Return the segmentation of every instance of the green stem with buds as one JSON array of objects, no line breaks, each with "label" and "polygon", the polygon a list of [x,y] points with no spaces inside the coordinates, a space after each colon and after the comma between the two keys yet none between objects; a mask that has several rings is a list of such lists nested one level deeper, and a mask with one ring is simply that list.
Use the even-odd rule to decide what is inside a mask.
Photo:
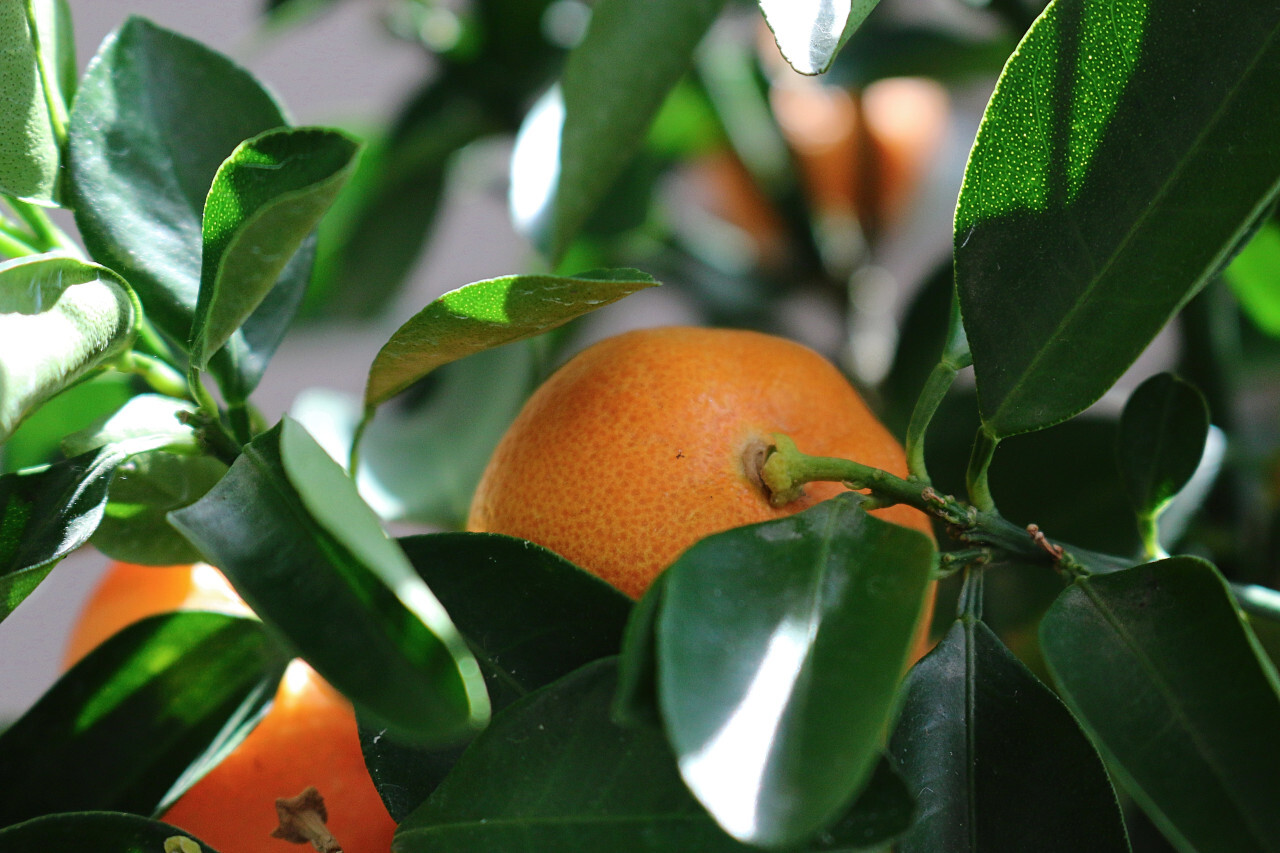
[{"label": "green stem with buds", "polygon": [[976,552],[986,549],[1023,562],[1047,564],[1073,577],[1086,575],[1096,571],[1111,571],[1129,563],[1121,559],[1074,549],[1049,539],[1035,524],[1022,527],[1007,520],[993,507],[985,509],[939,493],[926,483],[901,478],[883,470],[845,459],[810,456],[801,452],[786,435],[774,435],[774,442],[758,472],[762,484],[774,506],[783,506],[799,498],[805,483],[819,481],[841,482],[852,489],[868,492],[868,509],[904,504],[943,520],[952,538],[976,549],[967,553],[970,560],[979,558]]}]

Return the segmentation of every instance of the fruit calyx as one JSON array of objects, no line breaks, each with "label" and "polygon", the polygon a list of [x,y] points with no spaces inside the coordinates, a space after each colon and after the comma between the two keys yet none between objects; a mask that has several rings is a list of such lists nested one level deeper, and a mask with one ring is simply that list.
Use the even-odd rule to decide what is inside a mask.
[{"label": "fruit calyx", "polygon": [[275,803],[279,825],[272,833],[273,837],[300,844],[310,843],[318,853],[343,853],[343,849],[326,826],[328,815],[323,798],[314,786],[310,786],[294,797],[278,798]]}]

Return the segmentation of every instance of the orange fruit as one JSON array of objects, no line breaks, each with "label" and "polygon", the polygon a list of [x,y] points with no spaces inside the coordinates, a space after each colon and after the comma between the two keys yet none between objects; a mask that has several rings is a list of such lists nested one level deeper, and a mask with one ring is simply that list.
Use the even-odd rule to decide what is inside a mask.
[{"label": "orange fruit", "polygon": [[[597,343],[572,358],[533,394],[496,448],[473,499],[467,528],[519,536],[550,548],[637,599],[660,572],[695,541],[721,530],[789,515],[846,490],[838,483],[809,483],[801,499],[778,509],[750,476],[744,452],[778,432],[790,436],[804,453],[851,459],[906,476],[905,452],[836,367],[812,350],[788,340],[756,332],[670,327],[633,331]],[[929,518],[911,507],[895,506],[875,511],[877,516],[930,534]]]},{"label": "orange fruit", "polygon": [[[370,778],[361,753],[354,713],[348,701],[300,659],[289,664],[270,710],[243,742],[173,805],[161,818],[221,850],[237,853],[285,853],[302,848],[270,836],[277,825],[276,798],[296,796],[309,786],[317,787],[328,811],[327,827],[348,853],[387,853],[395,827]],[[154,567],[117,563],[110,568],[88,602],[68,643],[67,663],[73,663],[123,627],[146,616],[179,609],[249,614],[248,608],[217,569],[207,565]]]}]

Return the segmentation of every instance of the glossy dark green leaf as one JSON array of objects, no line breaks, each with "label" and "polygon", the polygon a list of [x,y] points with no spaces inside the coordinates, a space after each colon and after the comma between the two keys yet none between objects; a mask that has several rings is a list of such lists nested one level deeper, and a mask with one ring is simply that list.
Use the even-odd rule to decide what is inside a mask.
[{"label": "glossy dark green leaf", "polygon": [[55,812],[87,810],[118,810],[149,814],[155,811],[180,775],[232,725],[241,737],[247,734],[272,698],[286,662],[260,621],[204,611],[154,616],[128,626],[70,669],[31,709],[0,736],[0,826]]},{"label": "glossy dark green leaf", "polygon": [[761,11],[783,56],[792,67],[801,74],[814,75],[825,72],[830,66],[837,52],[877,5],[878,0],[806,0],[799,2],[792,0],[758,0]]},{"label": "glossy dark green leaf", "polygon": [[[618,652],[632,602],[617,590],[547,550],[526,541],[495,534],[443,533],[402,538],[399,542],[419,574],[443,604],[480,663],[495,712],[592,661]],[[432,792],[461,754],[460,750],[426,750],[406,744],[386,732],[362,726],[362,744],[372,777],[394,818],[402,819]]]},{"label": "glossy dark green leaf", "polygon": [[838,55],[827,77],[834,83],[862,87],[881,79],[900,76],[923,76],[942,81],[962,81],[998,75],[1016,45],[1016,41],[1003,33],[975,35],[932,25],[892,20],[886,16],[872,16],[857,31]]},{"label": "glossy dark green leaf", "polygon": [[1117,442],[1117,453],[1126,491],[1132,506],[1140,516],[1156,515],[1187,483],[1195,472],[1203,454],[1210,426],[1208,409],[1203,396],[1194,386],[1169,373],[1161,373],[1143,382],[1132,394],[1126,404],[1120,421]]},{"label": "glossy dark green leaf", "polygon": [[1280,223],[1272,222],[1264,225],[1232,262],[1225,272],[1225,276],[1245,312],[1259,328],[1274,337],[1280,337]]},{"label": "glossy dark green leaf", "polygon": [[658,619],[668,575],[664,572],[657,576],[633,609],[625,630],[619,663],[618,686],[612,711],[613,720],[624,727],[648,725],[661,726],[657,681],[657,639]]},{"label": "glossy dark green leaf", "polygon": [[190,342],[192,361],[203,368],[212,354],[220,349],[261,304],[291,258],[321,218],[354,169],[358,143],[342,133],[316,128],[270,130],[242,143],[220,167],[204,204],[202,274]]},{"label": "glossy dark green leaf", "polygon": [[1047,427],[1081,411],[1100,398],[1167,322],[1221,266],[1280,188],[1280,160],[1272,151],[1280,130],[1280,90],[1273,84],[1280,73],[1280,5],[1247,3],[1220,15],[1196,0],[1126,0],[1102,4],[1078,0],[1054,0],[1028,33],[1001,76],[970,157],[955,217],[956,274],[986,428],[997,437]]},{"label": "glossy dark green leaf", "polygon": [[205,495],[227,472],[227,465],[212,457],[175,454],[165,451],[153,451],[135,456],[118,467],[108,488],[108,499],[103,516],[90,541],[94,547],[110,558],[137,564],[161,566],[192,563],[200,560],[200,553],[168,522],[167,513],[191,504]]},{"label": "glossy dark green leaf", "polygon": [[89,452],[35,471],[0,476],[0,621],[8,616],[44,578],[57,562],[88,540],[100,522],[105,508],[110,480],[117,467],[132,455],[165,446],[167,436],[143,438]]},{"label": "glossy dark green leaf", "polygon": [[[65,125],[70,92],[62,89],[66,29],[68,10],[62,0],[3,0],[0,4],[0,91],[4,91],[0,114],[0,192],[23,199],[47,203],[56,202],[60,192],[62,156],[58,124]],[[74,65],[74,53],[69,61]]]},{"label": "glossy dark green leaf", "polygon": [[[70,120],[69,171],[77,225],[92,256],[119,272],[136,288],[150,319],[176,344],[187,345],[201,282],[202,224],[205,201],[218,169],[242,141],[286,123],[280,107],[252,76],[223,56],[193,41],[135,16],[108,38],[87,68]],[[260,377],[263,355],[273,350],[288,319],[300,298],[310,264],[290,264],[281,283],[247,327],[232,340],[227,358],[240,364],[240,382],[250,389]],[[273,313],[267,306],[289,309]]]},{"label": "glossy dark green leaf", "polygon": [[[606,659],[590,665],[516,703],[498,716],[469,748],[455,770],[428,800],[402,823],[394,849],[405,852],[459,853],[504,850],[657,851],[743,852],[751,850],[723,833],[682,785],[668,746],[656,728],[620,729],[608,719],[616,683],[616,662]],[[899,780],[882,762],[866,802],[851,810],[827,839],[808,849],[832,850],[881,841],[902,829],[911,811],[911,800]]]},{"label": "glossy dark green leaf", "polygon": [[204,498],[187,508],[170,513],[169,519],[208,560],[223,570],[242,597],[326,679],[345,694],[371,720],[414,742],[447,742],[461,740],[485,723],[489,705],[477,664],[442,607],[360,497],[343,471],[296,422],[287,419],[249,444],[227,474]]},{"label": "glossy dark green leaf", "polygon": [[586,313],[658,283],[653,278],[635,269],[591,271],[574,276],[516,275],[475,282],[444,294],[400,327],[379,352],[371,365],[365,391],[366,406],[378,405],[442,365],[491,348],[544,333]]},{"label": "glossy dark green leaf", "polygon": [[66,434],[88,427],[95,421],[116,411],[128,401],[133,393],[131,376],[112,371],[100,373],[69,388],[47,401],[29,415],[0,448],[3,459],[2,473],[8,473],[25,468],[51,463],[63,456],[58,451]]},{"label": "glossy dark green leaf", "polygon": [[725,829],[743,841],[773,846],[799,843],[832,822],[868,781],[892,716],[899,678],[906,667],[935,555],[932,544],[923,534],[868,516],[853,495],[832,499],[796,515],[715,535],[688,549],[669,570],[658,623],[658,690],[663,718],[688,786]]},{"label": "glossy dark green leaf", "polygon": [[133,342],[140,313],[137,300],[127,284],[111,270],[61,254],[46,254],[0,262],[0,443],[7,439],[26,416],[48,399],[127,350]]},{"label": "glossy dark green leaf", "polygon": [[957,620],[937,647],[913,668],[906,680],[901,714],[890,747],[909,786],[919,797],[919,818],[897,845],[901,853],[1025,850],[1070,853],[1086,850],[1128,852],[1129,847],[1116,796],[1099,755],[1062,702],[1018,660],[981,620]]},{"label": "glossy dark green leaf", "polygon": [[550,90],[527,115],[512,157],[511,207],[517,226],[553,260],[558,260],[642,143],[649,126],[669,92],[690,66],[693,51],[722,8],[724,0],[655,0],[639,3],[628,0],[603,0],[593,6],[590,25],[584,38],[571,52],[559,85]]},{"label": "glossy dark green leaf", "polygon": [[1121,782],[1178,850],[1202,853],[1280,850],[1280,775],[1275,772],[1280,763],[1280,696],[1274,669],[1259,658],[1256,641],[1242,620],[1216,568],[1195,558],[1179,557],[1077,581],[1060,596],[1041,624],[1043,651],[1062,696],[1091,734]]},{"label": "glossy dark green leaf", "polygon": [[[8,853],[85,853],[89,848],[96,853],[195,853],[196,849],[172,839],[186,839],[188,845],[196,841],[184,831],[165,823],[126,813],[108,812],[85,812],[50,815],[38,818],[0,830],[0,847]],[[213,848],[199,841],[198,853],[218,853]]]}]

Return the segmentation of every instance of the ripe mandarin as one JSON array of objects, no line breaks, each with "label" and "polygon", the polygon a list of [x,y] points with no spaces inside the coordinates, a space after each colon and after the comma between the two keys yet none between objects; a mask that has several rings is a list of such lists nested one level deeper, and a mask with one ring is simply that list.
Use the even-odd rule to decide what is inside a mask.
[{"label": "ripe mandarin", "polygon": [[[906,476],[903,450],[835,367],[811,349],[781,338],[750,331],[671,327],[630,332],[599,342],[571,359],[532,395],[495,450],[474,496],[467,528],[518,536],[552,549],[635,598],[686,548],[711,533],[789,515],[845,490],[839,483],[809,483],[801,499],[777,509],[748,472],[743,452],[777,432],[791,436],[804,453],[848,458]],[[929,518],[913,508],[896,506],[875,511],[876,516],[929,533]]]},{"label": "ripe mandarin", "polygon": [[[277,823],[275,798],[294,796],[313,784],[325,799],[329,829],[347,853],[388,853],[395,827],[370,778],[363,761],[353,709],[344,698],[300,659],[289,664],[270,710],[244,741],[165,813],[161,818],[221,850],[239,853],[287,853],[300,847],[270,836]],[[251,612],[218,570],[209,565],[154,567],[117,563],[110,568],[88,602],[68,644],[67,664],[74,663],[121,628],[146,616],[179,609],[247,614]]]}]

